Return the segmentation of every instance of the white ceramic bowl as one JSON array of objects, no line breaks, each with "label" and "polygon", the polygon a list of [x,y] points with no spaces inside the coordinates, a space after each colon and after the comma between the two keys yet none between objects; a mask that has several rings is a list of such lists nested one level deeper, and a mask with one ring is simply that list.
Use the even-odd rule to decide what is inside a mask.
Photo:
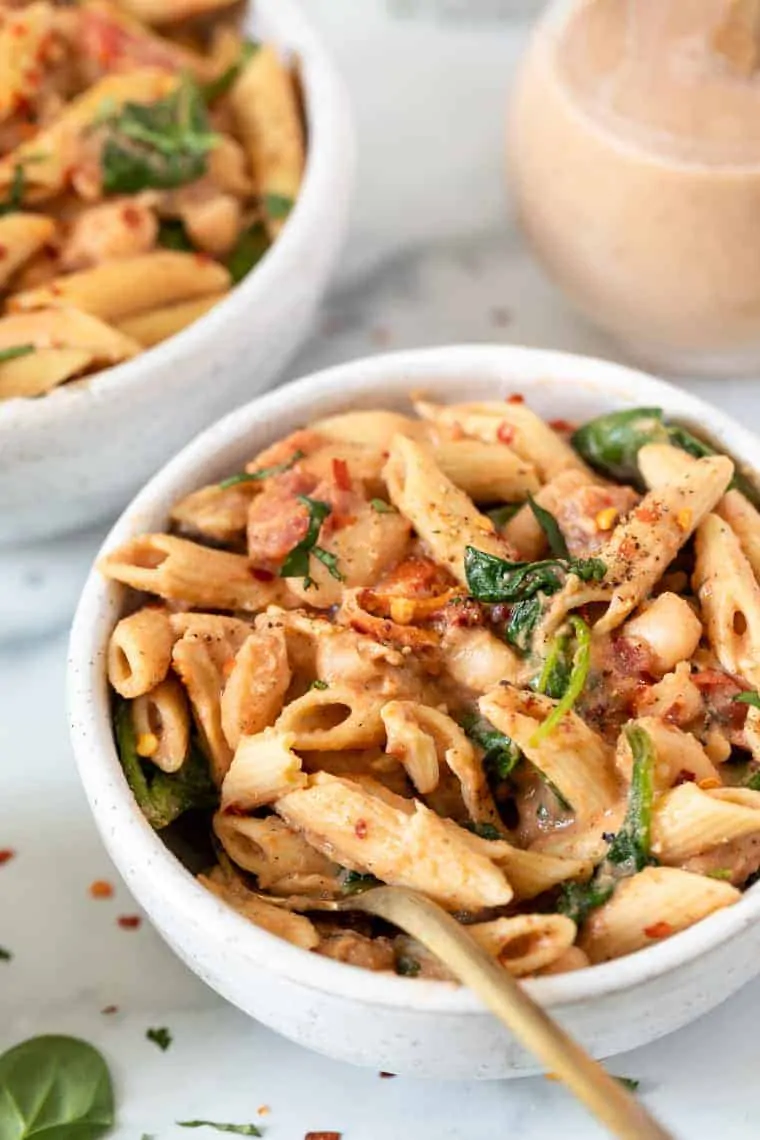
[{"label": "white ceramic bowl", "polygon": [[[449,984],[368,972],[298,949],[248,923],[199,886],[142,818],[123,777],[113,742],[105,672],[106,644],[122,605],[123,591],[93,572],[86,585],[72,630],[69,671],[70,719],[79,770],[105,845],[134,895],[180,958],[214,989],[247,1013],[309,1048],[378,1070],[447,1078],[492,1078],[513,1076],[536,1070],[535,1064],[467,991]],[[760,467],[760,441],[728,418],[673,386],[608,362],[531,349],[485,346],[440,348],[370,358],[325,371],[272,392],[223,419],[184,449],[138,496],[113,529],[104,546],[104,552],[147,530],[164,529],[169,506],[182,494],[239,468],[257,449],[314,418],[348,408],[403,405],[409,389],[424,388],[441,401],[493,399],[518,390],[540,414],[579,420],[622,406],[658,405],[687,425],[709,425],[711,433],[726,450],[753,467]],[[573,973],[530,981],[527,987],[597,1056],[603,1057],[644,1044],[687,1023],[723,1000],[760,971],[760,885],[751,888],[738,904],[669,939],[626,958]]]},{"label": "white ceramic bowl", "polygon": [[307,165],[300,196],[280,236],[256,268],[212,311],[183,332],[131,361],[107,371],[82,384],[66,386],[41,399],[0,402],[0,546],[66,533],[111,518],[170,455],[220,415],[265,389],[305,338],[336,261],[346,225],[354,164],[353,136],[347,94],[321,44],[292,0],[256,0],[250,28],[253,34],[297,53],[301,62],[309,137]]}]

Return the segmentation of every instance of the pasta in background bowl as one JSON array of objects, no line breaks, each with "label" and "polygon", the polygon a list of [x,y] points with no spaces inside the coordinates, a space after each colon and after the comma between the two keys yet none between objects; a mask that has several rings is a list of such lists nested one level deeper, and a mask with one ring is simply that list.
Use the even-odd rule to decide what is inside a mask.
[{"label": "pasta in background bowl", "polygon": [[[92,572],[71,634],[70,693],[74,742],[83,780],[109,852],[163,935],[200,976],[249,1013],[314,1049],[392,1071],[454,1077],[515,1075],[535,1066],[468,994],[454,987],[415,946],[389,929],[328,925],[309,912],[308,896],[361,890],[370,876],[423,889],[452,911],[600,1057],[642,1044],[699,1015],[757,973],[757,823],[755,634],[760,594],[756,579],[757,491],[747,475],[760,456],[755,438],[682,391],[608,363],[523,348],[443,348],[360,361],[289,386],[233,414],[200,437],[143,491],[105,544],[101,567],[114,580],[148,593],[148,605]],[[165,832],[184,865],[150,828],[162,828],[189,806],[195,827]],[[105,672],[120,693],[115,722],[125,780],[115,747]],[[250,893],[257,888],[293,901],[292,911],[275,908]],[[714,454],[691,433],[709,420],[714,447],[737,460]],[[409,390],[423,389],[414,420]]]},{"label": "pasta in background bowl", "polygon": [[114,3],[92,0],[70,9],[42,1],[7,13],[0,29],[0,58],[12,38],[42,60],[33,86],[20,51],[8,74],[9,106],[3,110],[0,170],[0,277],[6,308],[0,319],[0,544],[65,532],[101,520],[116,509],[167,456],[213,418],[266,386],[305,335],[340,246],[352,176],[352,140],[345,93],[319,43],[290,0],[260,0],[240,30],[231,4]]}]

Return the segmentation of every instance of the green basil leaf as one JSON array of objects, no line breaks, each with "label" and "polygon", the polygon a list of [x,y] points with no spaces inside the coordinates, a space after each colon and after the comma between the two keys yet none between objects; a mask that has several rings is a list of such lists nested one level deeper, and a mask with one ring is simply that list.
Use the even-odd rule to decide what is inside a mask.
[{"label": "green basil leaf", "polygon": [[33,353],[37,350],[33,344],[25,344],[11,347],[0,350],[0,363],[23,357]]},{"label": "green basil leaf", "polygon": [[253,1124],[240,1124],[222,1123],[204,1120],[197,1120],[193,1121],[177,1121],[178,1126],[185,1128],[193,1128],[208,1127],[223,1132],[246,1136],[260,1137],[264,1134]]},{"label": "green basil leaf", "polygon": [[165,219],[160,222],[157,238],[157,242],[161,247],[182,252],[194,252],[195,248],[190,240],[183,222],[178,219]]},{"label": "green basil leaf", "polygon": [[188,810],[211,808],[216,805],[218,796],[210,775],[208,762],[197,744],[193,743],[182,767],[175,773],[165,773],[150,762],[144,764],[137,752],[134,727],[129,702],[121,701],[116,707],[114,719],[115,731],[120,759],[125,776],[138,804],[149,823],[156,830],[163,829]]},{"label": "green basil leaf", "polygon": [[103,188],[106,193],[136,193],[147,188],[172,189],[196,180],[206,173],[208,155],[217,143],[219,137],[210,130],[205,104],[197,86],[189,76],[185,76],[179,86],[167,96],[150,104],[126,103],[113,113],[108,108],[96,125],[106,132],[101,154],[101,168]]},{"label": "green basil leaf", "polygon": [[263,257],[269,247],[270,243],[265,227],[258,221],[241,233],[232,251],[227,255],[226,266],[231,276],[233,284],[239,283]]},{"label": "green basil leaf", "polygon": [[746,704],[756,708],[760,708],[760,694],[755,691],[744,691],[733,697],[733,701]]},{"label": "green basil leaf", "polygon": [[570,554],[565,539],[555,518],[549,511],[539,505],[532,495],[528,495],[528,502],[533,515],[547,538],[550,550],[554,557],[570,561]]},{"label": "green basil leaf", "polygon": [[98,1051],[82,1040],[64,1036],[41,1036],[26,1041],[0,1056],[0,1137],[4,1140],[95,1140],[114,1125],[114,1104],[111,1077],[105,1061]]},{"label": "green basil leaf", "polygon": [[339,569],[337,556],[318,545],[315,545],[312,550],[313,556],[319,560],[328,570],[331,576],[339,581],[345,581],[344,576]]},{"label": "green basil leaf", "polygon": [[257,482],[283,474],[292,468],[300,459],[304,458],[305,454],[302,450],[296,450],[288,459],[282,463],[259,469],[252,472],[241,472],[227,478],[218,484],[222,490],[240,484],[250,482]]},{"label": "green basil leaf", "polygon": [[217,78],[205,84],[201,88],[202,95],[206,103],[210,104],[228,92],[247,64],[259,49],[261,45],[254,41],[247,40],[242,44],[240,58],[229,67]]},{"label": "green basil leaf", "polygon": [[303,577],[306,590],[314,583],[309,574],[309,555],[313,554],[326,566],[333,577],[343,580],[335,556],[317,546],[317,541],[322,524],[331,513],[331,508],[328,503],[298,494],[298,499],[309,511],[309,521],[306,535],[289,553],[280,568],[279,575],[283,577]]},{"label": "green basil leaf", "polygon": [[285,195],[273,193],[264,193],[262,201],[264,211],[268,217],[274,220],[282,220],[288,217],[295,204],[294,200],[290,197]]}]

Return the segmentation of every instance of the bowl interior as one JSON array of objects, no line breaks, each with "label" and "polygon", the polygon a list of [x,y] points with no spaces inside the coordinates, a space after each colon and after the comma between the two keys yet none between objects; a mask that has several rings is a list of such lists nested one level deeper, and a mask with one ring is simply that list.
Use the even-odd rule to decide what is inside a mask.
[{"label": "bowl interior", "polygon": [[[182,495],[239,469],[258,449],[310,421],[341,410],[378,407],[408,409],[409,392],[420,391],[441,402],[497,400],[517,391],[542,416],[577,421],[624,406],[662,406],[670,417],[710,437],[749,470],[760,467],[760,441],[729,418],[685,392],[633,370],[602,361],[551,352],[506,346],[461,346],[400,353],[353,362],[289,384],[228,415],[192,442],[144,488],[113,528],[104,545],[103,553],[144,531],[164,529],[170,507]],[[195,915],[199,928],[235,942],[252,963],[317,988],[377,1004],[450,1012],[480,1011],[477,1001],[468,991],[443,983],[375,974],[303,951],[246,922],[200,887],[143,819],[123,778],[112,736],[104,659],[108,638],[124,604],[124,591],[92,570],[86,584],[72,630],[69,669],[69,693],[72,733],[81,777],[109,851],[133,890],[160,926],[162,912],[173,907]],[[628,957],[568,974],[531,980],[528,988],[545,1004],[568,1004],[629,987],[688,962],[757,920],[760,911],[760,884],[748,890],[736,905],[719,912],[680,934]]]}]

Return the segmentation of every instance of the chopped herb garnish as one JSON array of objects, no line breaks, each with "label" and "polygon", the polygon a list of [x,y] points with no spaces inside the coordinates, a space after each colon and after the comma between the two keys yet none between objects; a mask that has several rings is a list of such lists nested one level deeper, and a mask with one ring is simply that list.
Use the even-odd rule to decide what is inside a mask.
[{"label": "chopped herb garnish", "polygon": [[509,503],[491,510],[487,512],[487,516],[493,523],[496,529],[500,530],[517,514],[524,504],[520,503]]},{"label": "chopped herb garnish", "polygon": [[405,954],[401,954],[396,957],[395,966],[396,973],[402,976],[413,977],[418,976],[421,970],[421,964],[417,959]]},{"label": "chopped herb garnish", "polygon": [[233,285],[239,283],[263,257],[270,245],[270,241],[264,226],[259,221],[250,226],[240,234],[234,247],[228,255],[225,263],[231,277]]},{"label": "chopped herb garnish", "polygon": [[0,961],[8,962],[12,960],[13,956],[11,952],[7,949],[1,946],[0,947]]},{"label": "chopped herb garnish", "polygon": [[385,513],[397,513],[396,508],[382,499],[374,498],[370,500],[371,507],[377,512],[382,514]]},{"label": "chopped herb garnish", "polygon": [[340,874],[339,879],[342,892],[346,895],[353,895],[382,885],[380,880],[371,874],[366,874],[356,871],[344,869]]},{"label": "chopped herb garnish", "polygon": [[199,88],[189,76],[184,76],[177,88],[164,98],[149,104],[127,102],[120,109],[107,108],[96,124],[106,132],[101,155],[102,186],[106,193],[135,193],[148,188],[172,189],[196,180],[206,173],[208,155],[218,141],[218,136],[210,130],[206,107]]},{"label": "chopped herb garnish", "polygon": [[555,518],[549,511],[539,505],[532,495],[528,495],[528,502],[531,510],[537,522],[546,536],[553,557],[570,561],[571,557],[565,539]]},{"label": "chopped herb garnish", "polygon": [[461,825],[466,829],[480,838],[492,841],[500,840],[505,838],[502,832],[492,824],[487,822],[476,822],[468,821]]},{"label": "chopped herb garnish", "polygon": [[150,762],[143,762],[136,749],[136,740],[130,703],[122,700],[116,707],[114,721],[116,738],[121,764],[127,781],[138,804],[149,823],[156,830],[163,829],[188,810],[214,807],[219,799],[210,775],[208,761],[199,747],[194,741],[182,766],[176,773],[166,773]]},{"label": "chopped herb garnish", "polygon": [[329,684],[325,681],[320,679],[316,679],[310,684],[310,689],[322,691],[329,689]]},{"label": "chopped herb garnish", "polygon": [[182,252],[193,252],[195,248],[181,219],[162,219],[159,225],[157,242],[161,247]]},{"label": "chopped herb garnish", "polygon": [[706,872],[706,876],[718,880],[730,880],[733,874],[732,870],[728,868],[717,868]]},{"label": "chopped herb garnish", "polygon": [[35,352],[35,346],[31,344],[26,344],[0,349],[0,363],[3,363],[26,356]]},{"label": "chopped herb garnish", "polygon": [[483,765],[487,772],[499,780],[506,780],[523,757],[518,746],[505,734],[496,729],[488,720],[476,714],[472,714],[462,719],[461,725],[467,736],[484,750]]},{"label": "chopped herb garnish", "polygon": [[232,1133],[238,1135],[260,1137],[263,1135],[259,1128],[253,1124],[242,1124],[222,1123],[204,1120],[196,1120],[192,1121],[176,1121],[177,1125],[184,1128],[195,1128],[208,1127],[221,1132]]},{"label": "chopped herb garnish", "polygon": [[202,95],[206,103],[210,104],[225,94],[232,86],[260,46],[257,42],[246,40],[242,45],[239,59],[215,79],[205,84],[201,88]]},{"label": "chopped herb garnish", "polygon": [[742,786],[747,789],[750,790],[760,791],[760,768],[756,768],[746,779]]},{"label": "chopped herb garnish", "polygon": [[655,753],[650,736],[638,726],[631,726],[624,730],[632,753],[633,763],[626,815],[620,830],[612,837],[606,858],[596,869],[589,883],[567,883],[563,885],[558,900],[557,909],[581,925],[591,911],[603,905],[612,895],[619,880],[634,874],[655,862],[651,854],[651,825],[654,794],[654,773]]},{"label": "chopped herb garnish", "polygon": [[263,195],[263,204],[264,210],[268,217],[274,220],[282,220],[288,217],[294,206],[294,200],[290,197],[285,195],[273,193],[267,193]]},{"label": "chopped herb garnish", "polygon": [[733,701],[746,704],[756,708],[760,709],[760,695],[755,691],[744,691],[734,696]]},{"label": "chopped herb garnish", "polygon": [[0,216],[2,216],[19,211],[23,209],[23,199],[25,191],[25,187],[26,177],[24,168],[22,164],[18,163],[14,166],[14,169],[6,200],[0,203]]},{"label": "chopped herb garnish", "polygon": [[259,469],[253,472],[241,472],[227,478],[218,484],[222,490],[242,483],[257,482],[283,474],[292,468],[298,461],[304,457],[305,453],[300,450],[296,450],[289,459],[279,464]]},{"label": "chopped herb garnish", "polygon": [[306,535],[288,554],[279,571],[281,577],[302,577],[304,581],[304,588],[308,589],[315,584],[309,573],[309,559],[312,554],[324,564],[332,576],[342,582],[343,576],[337,567],[337,557],[316,544],[322,524],[331,513],[331,508],[328,503],[298,494],[298,499],[309,511],[309,523]]},{"label": "chopped herb garnish", "polygon": [[640,1080],[624,1076],[614,1075],[614,1079],[625,1088],[630,1091],[636,1091],[640,1085]]},{"label": "chopped herb garnish", "polygon": [[168,1028],[163,1027],[157,1028],[149,1028],[146,1032],[146,1038],[157,1045],[162,1051],[166,1051],[172,1043],[172,1036]]},{"label": "chopped herb garnish", "polygon": [[576,615],[570,615],[569,622],[575,635],[576,647],[572,660],[572,664],[565,691],[552,711],[534,733],[531,744],[535,745],[551,733],[565,716],[573,707],[583,691],[589,672],[591,656],[591,632],[586,622]]}]

